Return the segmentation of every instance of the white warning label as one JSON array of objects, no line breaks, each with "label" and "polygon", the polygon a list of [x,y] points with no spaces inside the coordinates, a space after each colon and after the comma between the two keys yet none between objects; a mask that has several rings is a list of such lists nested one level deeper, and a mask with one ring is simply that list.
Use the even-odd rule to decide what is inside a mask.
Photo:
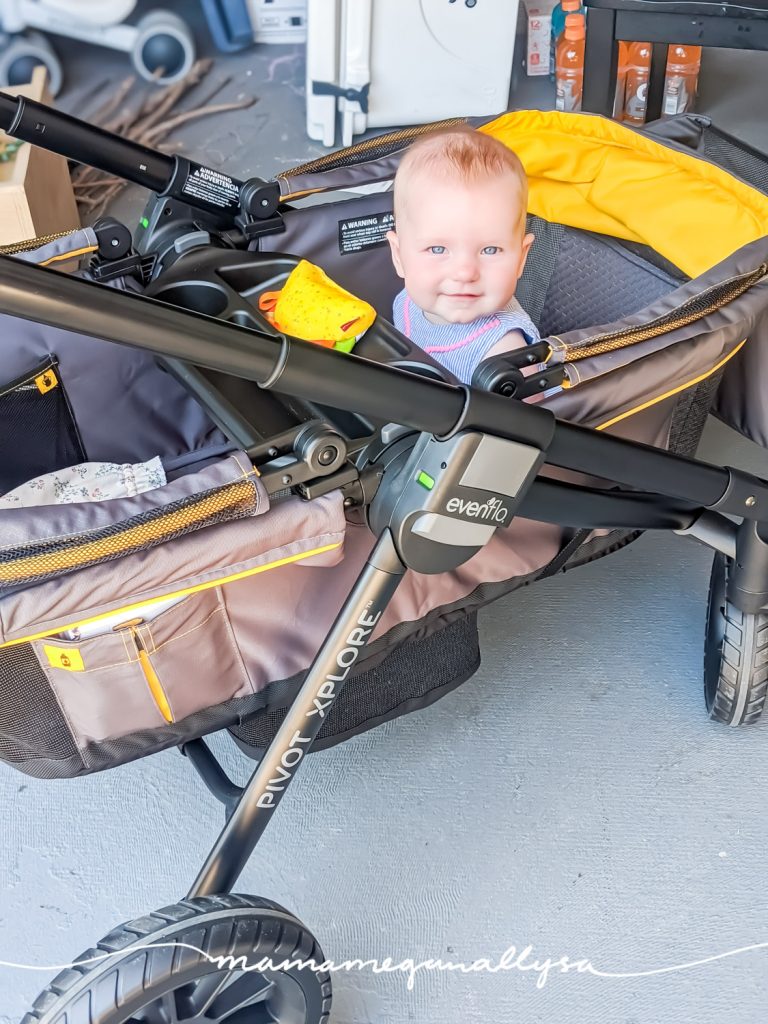
[{"label": "white warning label", "polygon": [[342,255],[372,248],[386,244],[386,233],[394,228],[394,216],[392,212],[382,212],[339,221],[339,251]]},{"label": "white warning label", "polygon": [[239,206],[239,192],[238,187],[233,179],[224,173],[205,167],[196,167],[188,177],[182,189],[182,193],[213,206],[221,208],[234,207]]}]

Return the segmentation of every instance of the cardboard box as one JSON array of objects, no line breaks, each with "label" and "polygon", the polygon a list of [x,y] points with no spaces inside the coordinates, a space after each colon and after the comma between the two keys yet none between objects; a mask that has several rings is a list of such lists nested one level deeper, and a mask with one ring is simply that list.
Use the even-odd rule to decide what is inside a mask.
[{"label": "cardboard box", "polygon": [[[66,158],[24,142],[9,160],[0,163],[0,245],[7,245],[79,228],[80,223]],[[4,92],[45,103],[51,102],[46,86],[47,70],[41,65],[34,69],[31,83],[23,86],[4,88]],[[5,144],[14,142],[0,130],[0,143]]]},{"label": "cardboard box", "polygon": [[557,0],[523,0],[525,10],[527,35],[526,66],[527,75],[532,76],[547,75],[549,71],[551,26],[551,14],[557,4]]}]

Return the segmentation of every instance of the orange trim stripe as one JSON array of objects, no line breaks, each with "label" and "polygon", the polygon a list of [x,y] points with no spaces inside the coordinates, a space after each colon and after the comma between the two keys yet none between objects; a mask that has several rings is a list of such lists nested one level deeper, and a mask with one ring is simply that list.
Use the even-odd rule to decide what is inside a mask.
[{"label": "orange trim stripe", "polygon": [[138,658],[149,688],[158,707],[165,720],[170,723],[174,722],[174,718],[163,687],[146,651],[138,649]]},{"label": "orange trim stripe", "polygon": [[709,377],[716,372],[738,353],[748,339],[744,339],[737,347],[709,371],[663,394],[617,416],[601,424],[594,429],[603,430],[630,416],[654,405],[687,389],[696,385]]},{"label": "orange trim stripe", "polygon": [[155,603],[178,597],[182,597],[267,571],[271,569],[306,559],[339,548],[343,541],[339,541],[277,560],[270,563],[209,581],[120,608],[86,619],[82,619],[53,627],[40,632],[16,639],[0,643],[0,649],[44,638],[48,638],[64,631],[98,622],[106,618],[122,612],[128,613]]},{"label": "orange trim stripe", "polygon": [[58,261],[62,261],[77,257],[97,250],[99,246],[95,245],[66,252],[52,257],[47,260],[43,261],[38,265],[43,266],[47,266],[52,263]]},{"label": "orange trim stripe", "polygon": [[303,190],[289,193],[280,197],[280,201],[289,201],[305,197],[309,195],[330,191],[333,191],[336,186],[332,187],[321,187]]}]

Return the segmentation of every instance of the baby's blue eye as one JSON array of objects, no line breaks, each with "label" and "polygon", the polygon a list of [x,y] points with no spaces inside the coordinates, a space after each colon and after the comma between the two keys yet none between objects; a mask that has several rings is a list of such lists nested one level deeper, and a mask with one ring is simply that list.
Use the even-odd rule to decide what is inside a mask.
[{"label": "baby's blue eye", "polygon": [[439,245],[429,246],[429,252],[438,255],[445,254],[446,250],[445,246]]},{"label": "baby's blue eye", "polygon": [[492,246],[487,246],[482,249],[482,255],[493,255],[501,251],[500,247],[491,245]]}]

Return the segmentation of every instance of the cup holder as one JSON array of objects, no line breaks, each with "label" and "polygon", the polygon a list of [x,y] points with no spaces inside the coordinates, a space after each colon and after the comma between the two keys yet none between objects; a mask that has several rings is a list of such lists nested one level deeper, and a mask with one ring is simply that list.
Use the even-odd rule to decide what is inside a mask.
[{"label": "cup holder", "polygon": [[228,296],[222,289],[215,284],[204,282],[191,282],[182,284],[176,284],[155,292],[153,296],[161,301],[195,312],[215,317],[219,317],[225,310],[228,304]]},{"label": "cup holder", "polygon": [[260,330],[264,330],[264,324],[258,317],[244,310],[237,310],[227,319],[231,322],[239,326]]}]

